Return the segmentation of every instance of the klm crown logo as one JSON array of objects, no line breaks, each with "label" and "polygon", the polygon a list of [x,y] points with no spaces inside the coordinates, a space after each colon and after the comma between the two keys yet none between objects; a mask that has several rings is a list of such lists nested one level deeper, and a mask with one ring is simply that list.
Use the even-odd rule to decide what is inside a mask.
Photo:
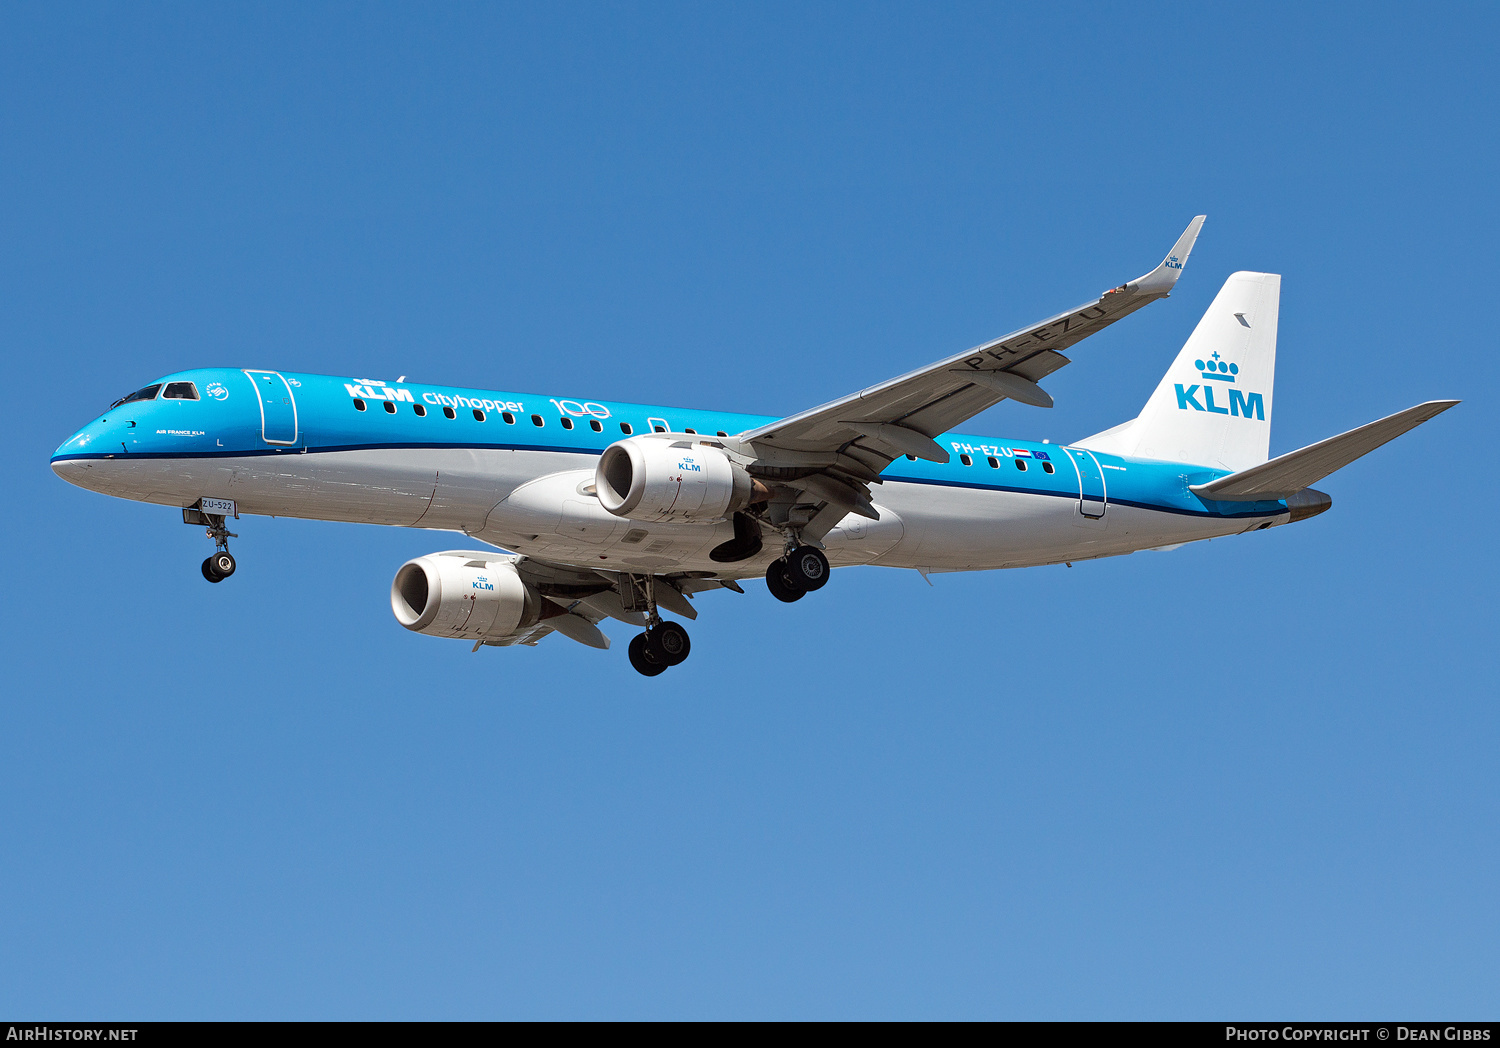
[{"label": "klm crown logo", "polygon": [[1225,362],[1216,351],[1209,359],[1194,360],[1194,365],[1199,373],[1200,383],[1185,387],[1179,383],[1174,383],[1178,410],[1198,411],[1264,421],[1264,398],[1260,392],[1242,392],[1237,388],[1228,389],[1228,406],[1215,405],[1213,381],[1234,385],[1241,371],[1236,363]]},{"label": "klm crown logo", "polygon": [[1215,352],[1209,361],[1195,360],[1194,364],[1200,373],[1200,379],[1234,383],[1239,372],[1238,364],[1229,363],[1221,359],[1219,354]]},{"label": "klm crown logo", "polygon": [[1176,256],[1169,256],[1167,260],[1164,263],[1166,268],[1181,270],[1182,268],[1182,264]]}]

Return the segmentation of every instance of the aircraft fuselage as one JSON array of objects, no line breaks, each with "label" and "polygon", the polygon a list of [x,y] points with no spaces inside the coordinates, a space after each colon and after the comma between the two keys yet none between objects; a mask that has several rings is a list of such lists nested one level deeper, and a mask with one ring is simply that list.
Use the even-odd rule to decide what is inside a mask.
[{"label": "aircraft fuselage", "polygon": [[[629,573],[706,572],[728,579],[760,575],[782,551],[768,547],[754,558],[731,564],[712,562],[709,551],[734,536],[732,523],[647,524],[608,514],[592,492],[595,467],[604,448],[629,436],[664,431],[707,439],[728,437],[775,420],[771,417],[282,372],[213,368],[167,375],[155,397],[116,405],[57,448],[51,466],[70,483],[119,497],[186,508],[203,498],[233,499],[240,514],[285,516],[453,531],[536,558]],[[1225,473],[1199,466],[1129,458],[1047,443],[949,433],[935,439],[953,455],[947,464],[898,457],[873,489],[879,521],[850,513],[822,541],[834,566],[866,564],[934,570],[979,570],[1090,559],[1269,527],[1294,518],[1283,501],[1215,503],[1188,491]],[[197,398],[163,397],[172,388]]]}]

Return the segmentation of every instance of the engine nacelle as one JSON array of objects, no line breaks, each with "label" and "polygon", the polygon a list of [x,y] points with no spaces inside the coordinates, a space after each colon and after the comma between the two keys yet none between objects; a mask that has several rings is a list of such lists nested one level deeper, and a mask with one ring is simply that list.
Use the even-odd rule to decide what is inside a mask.
[{"label": "engine nacelle", "polygon": [[639,436],[614,443],[605,450],[597,466],[595,484],[599,504],[618,517],[661,523],[707,523],[725,519],[750,504],[764,488],[755,483],[743,466],[731,459],[724,451],[701,442],[669,436]]},{"label": "engine nacelle", "polygon": [[523,582],[513,564],[501,558],[487,559],[481,554],[458,552],[433,554],[409,560],[397,572],[391,587],[391,606],[397,620],[408,629],[428,635],[473,640],[501,638],[533,625],[540,619],[544,604],[542,597]]}]

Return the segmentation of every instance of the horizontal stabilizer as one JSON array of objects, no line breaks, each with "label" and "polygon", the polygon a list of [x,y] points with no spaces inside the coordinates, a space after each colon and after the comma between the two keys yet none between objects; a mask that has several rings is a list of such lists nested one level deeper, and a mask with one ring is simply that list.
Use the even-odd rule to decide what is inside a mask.
[{"label": "horizontal stabilizer", "polygon": [[1379,420],[1206,484],[1192,486],[1190,490],[1204,499],[1219,501],[1261,501],[1285,499],[1459,403],[1456,399],[1423,403]]}]

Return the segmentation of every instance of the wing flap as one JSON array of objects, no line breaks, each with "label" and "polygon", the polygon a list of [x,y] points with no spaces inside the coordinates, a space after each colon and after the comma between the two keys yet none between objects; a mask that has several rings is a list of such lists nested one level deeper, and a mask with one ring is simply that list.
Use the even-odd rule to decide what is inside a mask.
[{"label": "wing flap", "polygon": [[607,650],[610,646],[610,639],[592,622],[581,615],[569,612],[544,619],[543,625],[579,643],[595,648]]},{"label": "wing flap", "polygon": [[1292,496],[1334,472],[1459,403],[1456,399],[1427,402],[1206,484],[1192,486],[1189,490],[1203,498],[1218,501],[1259,501],[1284,499]]}]

